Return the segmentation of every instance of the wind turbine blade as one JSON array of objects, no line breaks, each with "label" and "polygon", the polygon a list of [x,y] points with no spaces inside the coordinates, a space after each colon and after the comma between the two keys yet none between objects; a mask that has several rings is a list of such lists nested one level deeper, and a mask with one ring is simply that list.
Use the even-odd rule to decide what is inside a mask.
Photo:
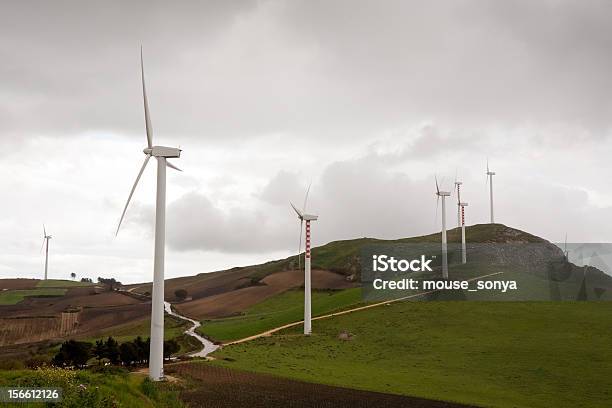
[{"label": "wind turbine blade", "polygon": [[40,250],[41,254],[44,247],[46,239],[47,238],[43,238],[43,242]]},{"label": "wind turbine blade", "polygon": [[141,49],[141,75],[142,79],[143,97],[144,105],[145,119],[146,131],[148,147],[151,148],[152,146],[152,129],[149,110],[145,84],[143,59],[142,46]]},{"label": "wind turbine blade", "polygon": [[440,192],[439,187],[438,181],[437,179],[437,175],[435,175],[435,181],[437,193],[439,193]]},{"label": "wind turbine blade", "polygon": [[129,195],[121,216],[116,232],[116,236],[117,236],[123,219],[126,212],[131,199],[137,185],[150,158],[152,156],[150,155],[146,155],[145,159],[141,168],[138,174],[134,184]]},{"label": "wind turbine blade", "polygon": [[304,203],[302,212],[305,213],[306,211],[306,206],[308,197],[312,182],[310,182],[305,195]]},{"label": "wind turbine blade", "polygon": [[45,226],[43,223],[43,228],[45,238],[47,236]]},{"label": "wind turbine blade", "polygon": [[302,219],[303,215],[295,206],[291,201],[290,204],[294,210],[297,214],[300,219]]},{"label": "wind turbine blade", "polygon": [[488,174],[490,170],[489,171],[489,166],[488,157],[486,163],[487,163],[486,165],[487,171]]},{"label": "wind turbine blade", "polygon": [[167,167],[171,168],[175,170],[183,172],[182,171],[182,170],[174,165],[168,161],[166,161]]}]

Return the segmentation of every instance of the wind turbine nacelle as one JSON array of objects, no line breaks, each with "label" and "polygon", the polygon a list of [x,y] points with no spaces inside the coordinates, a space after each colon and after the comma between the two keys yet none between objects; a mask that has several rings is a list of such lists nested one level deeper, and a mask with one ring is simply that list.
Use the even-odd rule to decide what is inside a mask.
[{"label": "wind turbine nacelle", "polygon": [[318,219],[318,216],[314,215],[306,214],[304,214],[302,218],[303,218],[304,221],[314,221]]},{"label": "wind turbine nacelle", "polygon": [[458,204],[462,207],[464,207],[468,206],[468,203],[467,202],[462,202]]},{"label": "wind turbine nacelle", "polygon": [[489,171],[488,173],[487,171],[487,175],[491,175],[490,176],[497,174],[494,172]]},{"label": "wind turbine nacelle", "polygon": [[451,193],[449,192],[444,191],[440,191],[436,194],[439,196],[445,197],[446,196],[451,196]]},{"label": "wind turbine nacelle", "polygon": [[147,148],[143,150],[145,154],[150,154],[154,157],[176,158],[180,158],[181,149],[172,147],[158,146],[154,146],[151,148]]}]

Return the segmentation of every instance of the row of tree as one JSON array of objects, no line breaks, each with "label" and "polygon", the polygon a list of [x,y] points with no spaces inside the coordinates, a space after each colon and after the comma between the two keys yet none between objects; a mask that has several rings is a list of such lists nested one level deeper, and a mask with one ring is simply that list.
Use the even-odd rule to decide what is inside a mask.
[{"label": "row of tree", "polygon": [[[132,341],[126,342],[120,344],[110,336],[106,340],[100,339],[94,343],[71,340],[64,342],[55,356],[52,361],[53,365],[64,367],[69,366],[78,367],[82,367],[86,366],[89,360],[93,358],[97,359],[99,363],[106,361],[112,364],[119,365],[130,366],[147,363],[149,358],[150,339],[144,340],[139,336]],[[168,358],[173,354],[180,350],[180,346],[175,339],[164,341],[164,358]]]}]

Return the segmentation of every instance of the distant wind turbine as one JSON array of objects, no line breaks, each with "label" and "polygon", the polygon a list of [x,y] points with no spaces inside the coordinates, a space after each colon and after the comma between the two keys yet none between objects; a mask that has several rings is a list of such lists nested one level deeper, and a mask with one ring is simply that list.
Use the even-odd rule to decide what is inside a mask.
[{"label": "distant wind turbine", "polygon": [[493,193],[493,177],[496,173],[492,171],[490,171],[489,167],[488,158],[487,160],[487,171],[486,173],[487,177],[487,181],[489,185],[490,193],[490,223],[493,224],[494,222],[494,214]]},{"label": "distant wind turbine", "polygon": [[466,246],[465,225],[465,207],[469,205],[468,204],[467,202],[460,202],[459,205],[461,213],[461,228],[462,250],[462,262],[464,265],[467,261]]},{"label": "distant wind turbine", "polygon": [[49,245],[49,241],[52,237],[51,235],[47,235],[45,227],[43,223],[43,243],[41,247],[41,252],[44,247],[45,249],[45,265],[44,276],[44,280],[48,280],[48,259]]},{"label": "distant wind turbine", "polygon": [[301,256],[301,246],[303,226],[305,221],[306,227],[305,252],[304,289],[305,293],[304,300],[304,334],[309,336],[312,332],[311,313],[311,245],[310,222],[318,219],[318,215],[306,214],[306,207],[310,187],[309,185],[304,202],[303,209],[299,210],[294,204],[290,202],[293,209],[297,214],[298,218],[300,221],[300,236],[298,252],[298,262]]},{"label": "distant wind turbine", "polygon": [[442,222],[442,229],[441,233],[442,243],[442,270],[444,279],[448,279],[448,271],[447,248],[447,242],[446,219],[446,215],[445,198],[450,196],[452,193],[445,191],[440,191],[437,179],[437,176],[435,179],[437,200],[436,207],[436,211],[441,196],[442,198],[442,214],[441,218]]},{"label": "distant wind turbine", "polygon": [[164,316],[164,270],[165,248],[165,221],[166,199],[166,166],[181,171],[166,160],[170,158],[180,158],[181,149],[172,147],[153,146],[153,134],[150,117],[145,84],[142,50],[141,48],[141,70],[147,146],[143,151],[145,155],[144,162],[138,174],[127,200],[116,231],[117,235],[132,196],[150,158],[154,156],[157,160],[157,182],[156,205],[155,237],[154,272],[153,280],[150,346],[149,369],[149,377],[155,381],[164,379],[163,366]]},{"label": "distant wind turbine", "polygon": [[457,195],[457,227],[461,227],[462,223],[461,222],[461,206],[460,193],[461,185],[464,183],[460,181],[455,176],[455,183],[454,181],[455,188]]}]

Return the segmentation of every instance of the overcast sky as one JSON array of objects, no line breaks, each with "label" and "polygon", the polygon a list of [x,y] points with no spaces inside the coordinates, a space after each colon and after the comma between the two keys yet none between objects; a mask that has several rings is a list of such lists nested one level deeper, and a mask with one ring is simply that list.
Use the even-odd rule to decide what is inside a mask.
[{"label": "overcast sky", "polygon": [[[155,144],[182,147],[182,158],[173,160],[184,172],[168,171],[168,194],[166,276],[173,277],[262,262],[297,252],[299,224],[287,201],[302,202],[307,185],[312,182],[308,211],[321,216],[312,229],[314,245],[355,237],[397,238],[436,232],[434,174],[450,189],[456,174],[465,183],[462,198],[470,203],[465,215],[469,225],[488,221],[488,198],[485,183],[486,158],[495,172],[496,220],[554,241],[591,242],[612,242],[611,138],[612,102],[612,1],[312,1],[74,2],[24,1],[3,3],[0,9],[0,211],[0,277],[43,277],[44,256],[40,253],[43,221],[51,235],[50,277],[115,277],[124,282],[151,281],[156,163],[151,161],[138,187],[118,238],[113,237],[121,211],[142,161],[146,143],[140,83],[139,48],[142,43]],[[456,206],[448,205],[448,224],[456,226]]]}]

